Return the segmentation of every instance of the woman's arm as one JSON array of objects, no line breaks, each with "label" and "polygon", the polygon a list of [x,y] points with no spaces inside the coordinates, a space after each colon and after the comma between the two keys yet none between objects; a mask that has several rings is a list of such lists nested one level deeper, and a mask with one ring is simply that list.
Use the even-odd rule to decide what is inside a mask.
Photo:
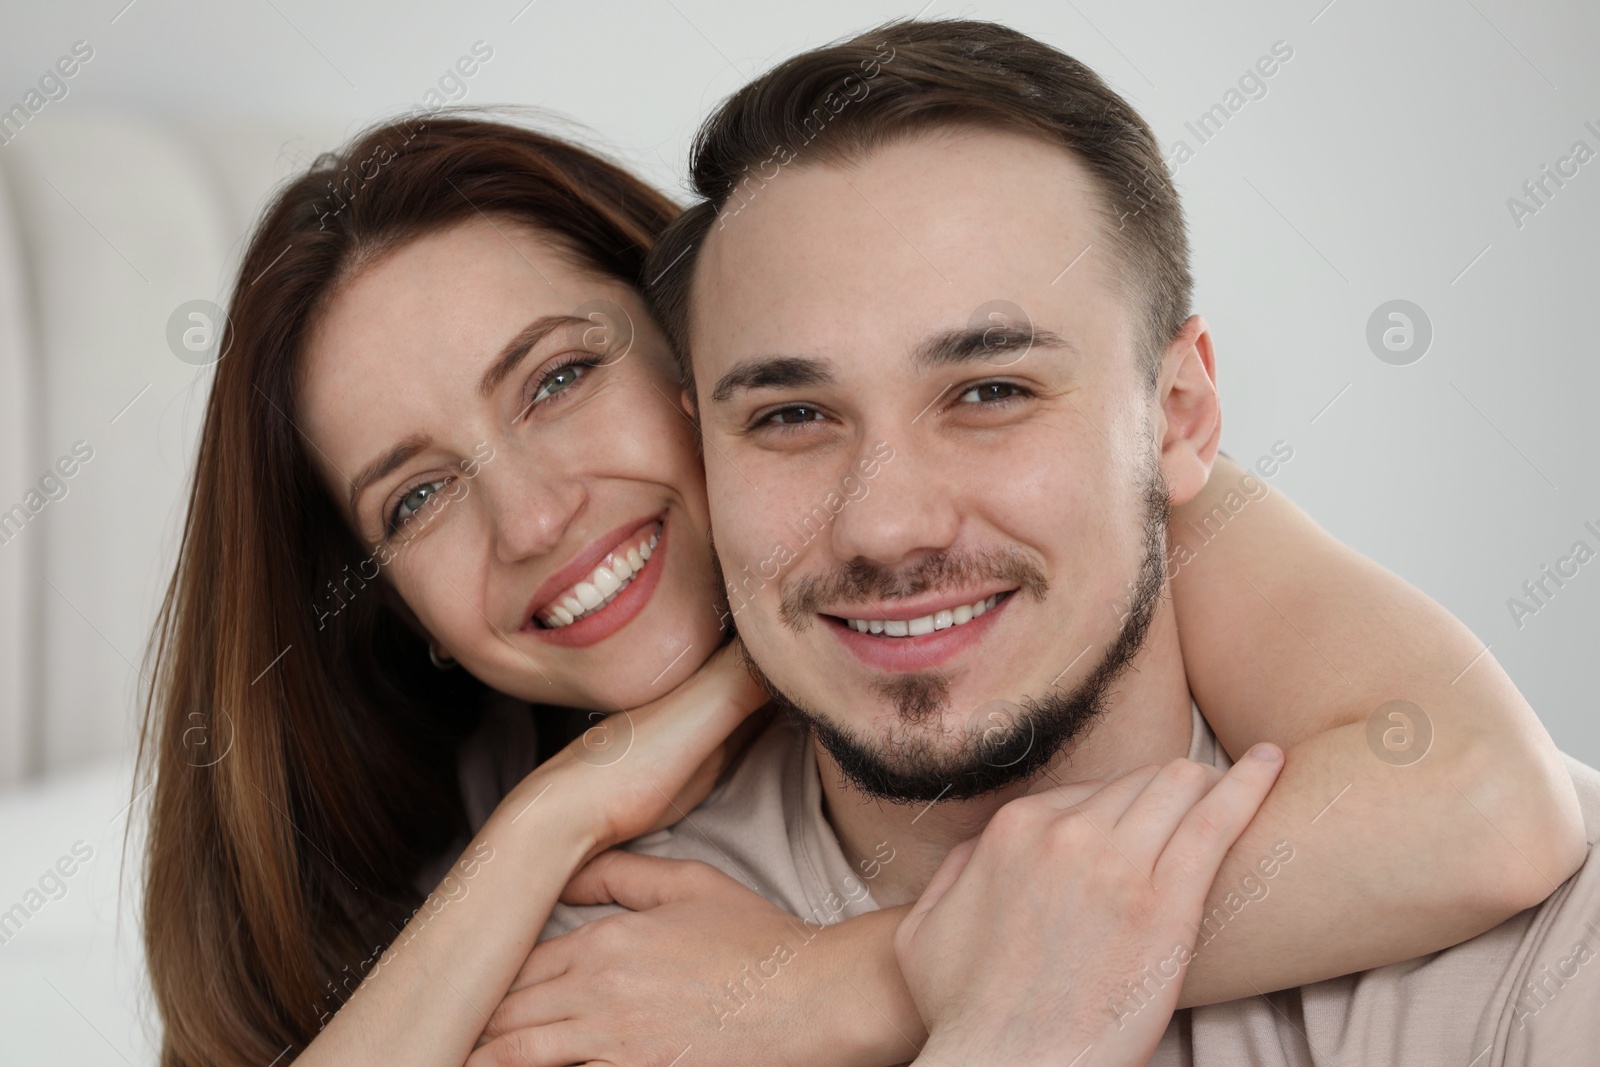
[{"label": "woman's arm", "polygon": [[[1573,785],[1547,732],[1481,641],[1430,597],[1331,537],[1258,475],[1219,455],[1204,491],[1174,512],[1169,529],[1173,597],[1190,689],[1220,742],[1235,760],[1256,741],[1275,741],[1288,755],[1278,784],[1222,865],[1207,904],[1207,914],[1223,909],[1186,977],[1181,1006],[1212,1003],[1302,984],[1423,955],[1466,940],[1545,898],[1581,864],[1586,849]],[[1268,880],[1258,866],[1282,840],[1294,855]]]},{"label": "woman's arm", "polygon": [[453,868],[314,1041],[295,1061],[299,1064],[459,1067],[468,1057],[489,1018],[531,952],[563,887],[579,867],[607,846],[670,823],[705,797],[718,773],[758,723],[746,717],[766,700],[729,648],[721,651],[702,670],[667,696],[629,713],[630,744],[622,759],[586,760],[583,737],[535,769],[503,799]]}]

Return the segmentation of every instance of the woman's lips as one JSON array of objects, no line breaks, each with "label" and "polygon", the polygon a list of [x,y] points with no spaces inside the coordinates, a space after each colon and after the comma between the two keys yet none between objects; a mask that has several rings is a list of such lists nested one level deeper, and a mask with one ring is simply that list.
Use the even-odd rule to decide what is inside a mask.
[{"label": "woman's lips", "polygon": [[647,529],[662,521],[664,514],[658,514],[626,523],[596,538],[584,549],[546,579],[536,590],[525,611],[525,619],[545,610],[563,594],[578,582],[585,579],[621,545],[644,535]]},{"label": "woman's lips", "polygon": [[558,595],[548,604],[534,612],[534,617],[547,628],[556,629],[569,625],[603,608],[645,570],[658,543],[660,522],[653,522],[641,532],[614,547],[598,565],[582,579]]},{"label": "woman's lips", "polygon": [[[664,515],[634,528],[604,549],[590,571],[580,572],[570,585],[547,596],[543,602],[536,601],[537,611],[531,610],[522,630],[548,643],[569,647],[580,647],[596,643],[621,629],[642,611],[658,583],[666,562],[668,534]],[[567,578],[572,572],[571,564],[552,578]],[[619,561],[631,573],[625,578],[619,576]],[[566,602],[570,599],[581,610],[575,613]],[[597,576],[602,567],[608,571],[609,578]],[[562,622],[563,613],[573,621]],[[592,549],[583,556],[593,556]]]}]

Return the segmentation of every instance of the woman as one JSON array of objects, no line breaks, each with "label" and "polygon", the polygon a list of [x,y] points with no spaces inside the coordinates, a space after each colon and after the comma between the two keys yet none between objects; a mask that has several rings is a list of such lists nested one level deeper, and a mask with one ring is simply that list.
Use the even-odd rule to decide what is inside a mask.
[{"label": "woman", "polygon": [[[376,127],[284,188],[269,206],[245,254],[208,406],[178,567],[163,608],[142,758],[154,778],[145,905],[147,957],[165,1026],[163,1064],[461,1063],[522,968],[560,890],[587,860],[690,809],[737,750],[760,698],[725,647],[701,474],[670,354],[638,295],[640,264],[674,205],[620,169],[575,146],[508,124],[436,117]],[[1371,847],[1316,894],[1283,885],[1275,914],[1293,917],[1196,960],[1184,996],[1229,999],[1229,962],[1251,960],[1277,987],[1404,959],[1463,940],[1539,900],[1582,860],[1576,803],[1546,735],[1489,656],[1448,684],[1479,647],[1440,607],[1320,533],[1286,503],[1271,496],[1183,565],[1174,587],[1187,667],[1198,704],[1234,756],[1257,741],[1364,749],[1364,721],[1383,695],[1403,695],[1428,707],[1436,738],[1427,760],[1363,813]],[[487,724],[529,722],[489,705],[494,692],[539,704],[538,767],[512,766],[508,780],[455,774],[462,745],[502,746]],[[1296,936],[1323,917],[1362,914],[1375,884],[1404,904],[1400,929],[1369,919],[1306,959]],[[1484,784],[1496,833],[1470,807],[1417,828],[1403,805],[1423,811],[1449,771]],[[846,922],[814,958],[883,961],[895,914]],[[592,714],[630,708],[623,755],[570,740]],[[1174,531],[1240,482],[1240,468],[1219,463],[1216,492],[1173,515]],[[1298,644],[1280,609],[1348,674],[1344,686]],[[1415,875],[1419,837],[1440,847],[1431,878]],[[1501,831],[1510,834],[1536,871],[1503,864]],[[423,901],[439,856],[459,858]],[[1291,757],[1276,792],[1304,787]]]}]

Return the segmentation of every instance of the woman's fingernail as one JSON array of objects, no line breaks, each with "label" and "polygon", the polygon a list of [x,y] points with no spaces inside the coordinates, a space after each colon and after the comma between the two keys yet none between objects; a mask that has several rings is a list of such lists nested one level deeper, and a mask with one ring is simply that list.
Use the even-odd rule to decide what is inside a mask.
[{"label": "woman's fingernail", "polygon": [[1269,762],[1273,762],[1282,758],[1283,754],[1277,745],[1267,742],[1262,742],[1252,747],[1249,754],[1258,759]]}]

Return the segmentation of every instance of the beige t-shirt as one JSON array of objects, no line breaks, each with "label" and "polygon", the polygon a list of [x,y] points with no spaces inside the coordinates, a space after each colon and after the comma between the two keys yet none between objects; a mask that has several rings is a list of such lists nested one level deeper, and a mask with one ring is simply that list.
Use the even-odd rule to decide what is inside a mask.
[{"label": "beige t-shirt", "polygon": [[[1363,1067],[1390,1063],[1410,1067],[1562,1067],[1600,1064],[1600,861],[1594,846],[1600,835],[1600,772],[1565,756],[1578,791],[1591,851],[1585,865],[1541,904],[1454,948],[1404,962],[1264,996],[1176,1012],[1150,1064],[1156,1067]],[[641,854],[706,861],[801,918],[824,925],[875,910],[871,880],[894,853],[886,844],[859,869],[851,868],[824,814],[815,751],[804,731],[780,718],[761,735],[702,805],[676,826],[631,841],[623,847]],[[1197,709],[1192,709],[1191,759],[1225,769],[1232,763]],[[577,907],[557,905],[540,939],[554,937],[621,908],[614,905]]]}]

